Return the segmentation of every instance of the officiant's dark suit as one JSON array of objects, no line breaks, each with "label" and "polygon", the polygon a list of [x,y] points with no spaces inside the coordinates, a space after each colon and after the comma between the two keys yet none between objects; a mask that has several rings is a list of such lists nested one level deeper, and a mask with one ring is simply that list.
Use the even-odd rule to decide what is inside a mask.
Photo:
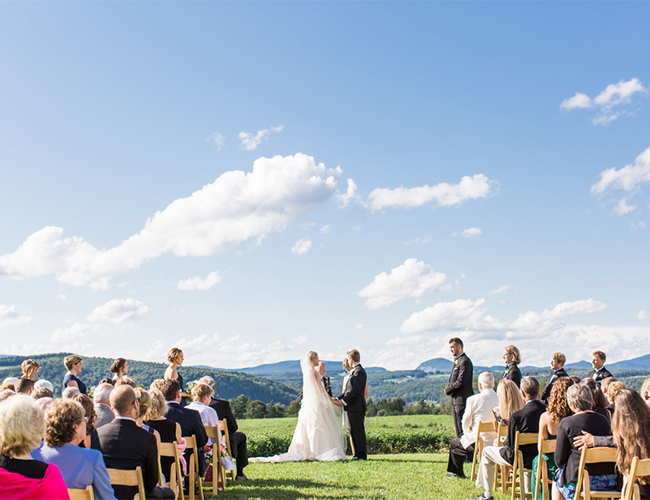
[{"label": "officiant's dark suit", "polygon": [[459,439],[462,434],[462,420],[465,408],[467,398],[474,394],[472,386],[473,382],[473,365],[470,359],[463,351],[462,341],[459,339],[450,339],[450,348],[452,353],[455,357],[448,385],[443,391],[452,398],[453,414],[456,433]]},{"label": "officiant's dark suit", "polygon": [[350,433],[355,452],[354,459],[367,460],[367,453],[365,427],[366,402],[364,397],[367,380],[367,376],[365,371],[361,364],[356,364],[352,369],[343,392],[339,397],[345,404],[344,409],[348,414],[350,425]]}]

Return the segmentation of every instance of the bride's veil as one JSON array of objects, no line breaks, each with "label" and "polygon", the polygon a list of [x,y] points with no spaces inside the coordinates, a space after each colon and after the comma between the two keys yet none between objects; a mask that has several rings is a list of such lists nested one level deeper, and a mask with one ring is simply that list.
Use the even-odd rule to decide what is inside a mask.
[{"label": "bride's veil", "polygon": [[319,375],[318,374],[307,353],[301,360],[301,366],[303,377],[303,402],[315,402],[319,401],[321,394],[319,386],[321,384]]}]

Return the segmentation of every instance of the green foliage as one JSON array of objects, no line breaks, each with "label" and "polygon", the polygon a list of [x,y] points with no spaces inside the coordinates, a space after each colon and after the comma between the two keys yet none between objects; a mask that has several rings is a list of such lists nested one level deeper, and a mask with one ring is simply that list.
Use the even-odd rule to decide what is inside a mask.
[{"label": "green foliage", "polygon": [[296,417],[298,414],[300,410],[301,406],[301,404],[299,400],[295,400],[293,401],[292,401],[287,409],[285,416],[290,417]]},{"label": "green foliage", "polygon": [[258,400],[250,401],[247,407],[247,410],[245,414],[245,418],[256,419],[265,418],[267,414],[267,409],[266,404]]}]

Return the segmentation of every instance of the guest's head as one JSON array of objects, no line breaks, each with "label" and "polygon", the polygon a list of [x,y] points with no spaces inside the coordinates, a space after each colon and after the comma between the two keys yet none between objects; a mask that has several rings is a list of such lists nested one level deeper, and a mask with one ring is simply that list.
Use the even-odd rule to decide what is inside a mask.
[{"label": "guest's head", "polygon": [[614,403],[615,399],[617,395],[620,390],[625,388],[625,384],[619,381],[614,381],[609,384],[607,395],[607,399],[608,399],[610,403]]},{"label": "guest's head", "polygon": [[358,350],[356,349],[352,349],[347,352],[347,355],[349,359],[350,363],[351,366],[360,362],[360,354]]},{"label": "guest's head", "polygon": [[82,371],[82,364],[83,358],[77,355],[69,355],[64,358],[64,365],[67,370],[72,374],[76,374]]},{"label": "guest's head", "polygon": [[521,379],[521,390],[525,399],[527,400],[538,399],[540,392],[540,385],[538,380],[533,376],[528,376]]},{"label": "guest's head", "polygon": [[460,338],[454,337],[449,340],[449,345],[451,354],[455,357],[463,353],[463,349],[464,349],[462,340]]},{"label": "guest's head", "polygon": [[165,380],[163,379],[155,379],[150,385],[150,389],[154,389],[154,388],[162,391],[162,388],[165,382]]},{"label": "guest's head", "polygon": [[313,366],[317,366],[319,362],[319,357],[317,352],[313,351],[309,351],[307,355],[309,359]]},{"label": "guest's head", "polygon": [[138,401],[134,389],[127,385],[119,386],[111,393],[110,398],[111,407],[116,415],[124,417],[136,418],[138,414]]},{"label": "guest's head", "polygon": [[45,387],[41,387],[39,388],[34,390],[31,395],[34,400],[37,400],[43,398],[53,398],[54,396],[53,392],[49,389]]},{"label": "guest's head", "polygon": [[139,411],[136,420],[140,421],[144,419],[147,412],[151,405],[151,398],[149,393],[143,388],[138,387],[134,390],[139,403]]},{"label": "guest's head", "polygon": [[318,371],[322,378],[325,375],[326,371],[326,363],[322,361],[319,361],[318,366]]},{"label": "guest's head", "polygon": [[556,352],[552,354],[551,359],[550,365],[552,370],[557,370],[563,367],[566,361],[566,358],[564,354],[560,352]]},{"label": "guest's head", "polygon": [[180,394],[181,390],[178,381],[170,379],[165,380],[160,389],[164,396],[167,401],[180,401],[181,396]]},{"label": "guest's head", "polygon": [[479,390],[480,391],[487,389],[494,389],[495,379],[492,373],[488,372],[481,372],[478,378]]},{"label": "guest's head", "polygon": [[641,387],[640,391],[640,395],[649,407],[650,405],[650,378],[646,378],[648,379],[645,379]]},{"label": "guest's head", "polygon": [[100,380],[99,384],[108,384],[112,386],[116,385],[115,384],[115,381],[110,377],[105,377],[101,380]]},{"label": "guest's head", "polygon": [[506,365],[513,363],[517,365],[521,362],[520,353],[517,347],[513,345],[509,345],[504,348],[503,358]]},{"label": "guest's head", "polygon": [[212,377],[208,376],[204,376],[199,379],[198,384],[205,384],[211,387],[215,394],[216,394],[215,383],[214,379]]},{"label": "guest's head", "polygon": [[[645,459],[650,458],[650,410],[641,396],[631,389],[624,388],[619,390],[615,399],[615,409],[612,420],[612,432],[617,445],[617,465],[623,474],[629,474],[633,458]],[[650,477],[646,477],[641,480],[648,484]]]},{"label": "guest's head", "polygon": [[129,377],[125,375],[123,375],[116,380],[114,386],[117,387],[123,385],[127,385],[135,389],[136,385],[136,384],[134,380]]},{"label": "guest's head", "polygon": [[50,405],[56,401],[53,397],[44,397],[35,400],[35,404],[44,412],[46,412]]},{"label": "guest's head", "polygon": [[170,364],[182,365],[184,358],[183,351],[178,348],[175,347],[171,348],[168,354],[168,358],[167,359]]},{"label": "guest's head", "polygon": [[21,364],[21,369],[23,373],[24,377],[34,380],[37,374],[38,370],[40,366],[39,363],[31,359],[26,359]]},{"label": "guest's head", "polygon": [[520,390],[514,382],[508,379],[502,379],[499,383],[497,389],[497,393],[499,401],[499,409],[501,416],[501,418],[507,421],[513,413],[523,408],[525,403]]},{"label": "guest's head", "polygon": [[53,392],[53,386],[51,382],[47,380],[43,379],[39,379],[41,380],[36,381],[34,387],[35,391],[42,387],[46,388]]},{"label": "guest's head", "polygon": [[607,377],[603,379],[600,383],[602,392],[607,396],[608,396],[608,387],[610,383],[617,381],[616,377],[610,376],[612,377]]},{"label": "guest's head", "polygon": [[21,457],[29,453],[40,445],[42,439],[45,434],[46,426],[43,412],[35,403],[31,397],[24,395],[17,395],[4,401],[0,406],[0,454],[12,457]]},{"label": "guest's head", "polygon": [[71,398],[72,400],[77,402],[81,404],[84,409],[86,418],[86,432],[89,436],[94,429],[95,429],[97,420],[97,415],[94,409],[93,399],[84,394],[79,393]]},{"label": "guest's head", "polygon": [[551,390],[548,400],[547,412],[551,417],[554,422],[559,422],[564,418],[573,414],[573,412],[568,404],[567,397],[567,389],[575,384],[569,377],[562,377],[555,381]]},{"label": "guest's head", "polygon": [[47,429],[45,437],[45,441],[49,447],[60,447],[70,442],[77,441],[73,444],[78,444],[83,440],[86,435],[85,414],[84,408],[79,402],[71,400],[62,400],[53,402],[48,409],[46,413],[46,419]]},{"label": "guest's head", "polygon": [[95,404],[102,403],[110,405],[110,395],[114,389],[113,385],[106,383],[101,383],[96,387],[93,395],[93,399]]},{"label": "guest's head", "polygon": [[34,389],[34,381],[29,378],[24,377],[19,379],[15,386],[16,393],[21,394],[31,395]]},{"label": "guest's head", "polygon": [[593,410],[597,411],[604,408],[608,406],[609,402],[602,392],[599,385],[591,378],[585,378],[581,383],[581,385],[585,385],[592,391],[593,401]]},{"label": "guest's head", "polygon": [[150,405],[145,416],[145,420],[157,420],[163,418],[167,410],[166,401],[164,396],[161,391],[155,388],[152,388],[148,390],[151,400]]},{"label": "guest's head", "polygon": [[109,371],[114,374],[118,378],[124,374],[128,372],[128,361],[124,358],[120,357],[115,360],[112,364]]},{"label": "guest's head", "polygon": [[15,377],[9,377],[5,379],[0,387],[0,390],[9,389],[10,389],[15,392],[15,386],[17,383],[19,379]]},{"label": "guest's head", "polygon": [[210,386],[206,384],[199,383],[194,386],[191,392],[192,400],[196,402],[200,402],[205,404],[209,403],[210,399],[214,393],[214,390]]},{"label": "guest's head", "polygon": [[601,368],[604,364],[606,360],[606,356],[604,352],[602,351],[594,351],[592,354],[592,365],[595,370],[597,370]]},{"label": "guest's head", "polygon": [[568,378],[573,381],[574,384],[578,384],[581,383],[582,379],[579,377],[575,375],[571,375],[573,376],[569,376]]},{"label": "guest's head", "polygon": [[62,399],[69,399],[73,398],[76,394],[80,394],[79,388],[75,387],[66,387],[62,392]]},{"label": "guest's head", "polygon": [[16,396],[16,394],[13,390],[9,389],[4,389],[0,390],[0,403],[4,401],[8,398],[14,396]]},{"label": "guest's head", "polygon": [[567,400],[570,407],[573,412],[576,413],[592,410],[594,403],[593,394],[590,388],[582,383],[580,384],[574,384],[567,389]]}]

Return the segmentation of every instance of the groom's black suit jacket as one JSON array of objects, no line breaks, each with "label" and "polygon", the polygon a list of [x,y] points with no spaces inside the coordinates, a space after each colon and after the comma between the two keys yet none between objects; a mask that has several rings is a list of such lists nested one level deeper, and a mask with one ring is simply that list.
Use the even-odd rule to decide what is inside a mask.
[{"label": "groom's black suit jacket", "polygon": [[366,372],[360,364],[357,364],[354,368],[349,378],[343,393],[338,397],[345,402],[345,411],[352,412],[360,412],[365,413],[366,409],[366,402],[364,397],[367,378]]}]

